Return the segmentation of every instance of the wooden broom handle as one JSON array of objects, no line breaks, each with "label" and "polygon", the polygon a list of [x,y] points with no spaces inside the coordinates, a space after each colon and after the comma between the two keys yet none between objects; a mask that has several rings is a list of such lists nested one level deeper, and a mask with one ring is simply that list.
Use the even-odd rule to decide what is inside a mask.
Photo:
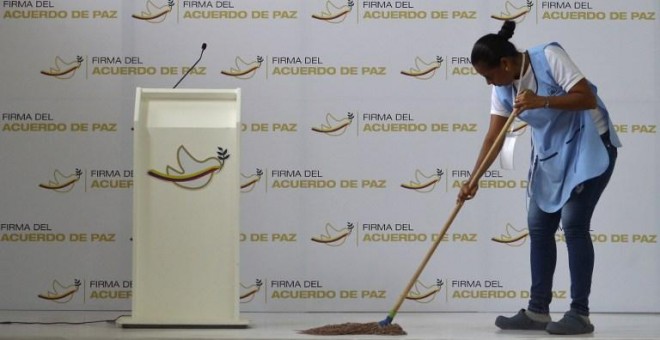
[{"label": "wooden broom handle", "polygon": [[[431,247],[427,252],[423,260],[418,267],[416,271],[393,308],[388,315],[393,319],[396,314],[403,303],[407,295],[410,291],[421,274],[437,248],[440,242],[445,236],[449,228],[462,207],[464,202],[463,200],[458,200],[449,217],[445,223],[437,238],[433,243]],[[508,130],[519,113],[518,110],[514,110],[509,117],[490,148],[488,152],[475,172],[471,176],[469,182],[469,187],[472,187],[481,177],[488,167],[487,162],[496,151],[497,147],[504,139]]]}]

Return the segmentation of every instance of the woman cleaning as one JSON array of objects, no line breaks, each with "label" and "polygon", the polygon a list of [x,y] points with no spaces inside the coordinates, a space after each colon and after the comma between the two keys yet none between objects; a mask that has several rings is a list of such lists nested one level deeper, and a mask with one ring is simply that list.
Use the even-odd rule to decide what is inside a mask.
[{"label": "woman cleaning", "polygon": [[[585,334],[594,332],[594,327],[589,318],[589,301],[594,263],[594,250],[590,233],[590,223],[595,207],[613,172],[620,143],[605,105],[597,95],[596,88],[584,76],[559,44],[550,42],[521,52],[509,41],[515,31],[515,22],[506,21],[498,34],[488,34],[480,38],[474,45],[471,56],[472,66],[492,87],[490,124],[477,159],[475,170],[484,161],[490,166],[498,153],[485,160],[487,154],[510,115],[515,115],[532,128],[532,156],[529,174],[528,197],[528,225],[530,241],[531,286],[528,306],[511,317],[499,316],[495,323],[500,329],[544,330],[552,334]],[[571,285],[571,301],[569,309],[560,320],[552,322],[549,311],[557,255],[555,234],[561,222],[567,246]],[[479,187],[465,183],[458,194],[458,201],[473,199]],[[494,147],[501,151],[501,141]]]}]

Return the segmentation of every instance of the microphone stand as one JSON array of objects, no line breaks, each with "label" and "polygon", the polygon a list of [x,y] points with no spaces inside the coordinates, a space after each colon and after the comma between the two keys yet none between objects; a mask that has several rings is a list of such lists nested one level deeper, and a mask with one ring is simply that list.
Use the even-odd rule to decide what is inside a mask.
[{"label": "microphone stand", "polygon": [[201,60],[205,49],[206,49],[207,45],[208,44],[204,43],[202,45],[202,50],[198,59],[197,60],[187,71],[174,86],[173,89],[177,88],[177,87],[186,77],[195,67],[200,61]]}]

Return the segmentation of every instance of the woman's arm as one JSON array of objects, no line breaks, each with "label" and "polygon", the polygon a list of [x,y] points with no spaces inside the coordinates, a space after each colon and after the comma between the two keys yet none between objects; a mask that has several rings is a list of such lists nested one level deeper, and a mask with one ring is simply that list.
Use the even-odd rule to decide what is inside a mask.
[{"label": "woman's arm", "polygon": [[560,96],[538,96],[532,91],[528,90],[524,91],[514,99],[514,108],[518,108],[521,112],[530,109],[547,108],[574,111],[578,111],[592,109],[597,107],[597,100],[591,89],[585,77],[579,81],[569,90],[567,94]]},{"label": "woman's arm", "polygon": [[[480,177],[482,175],[476,173],[482,163],[485,162],[487,166],[483,169],[488,169],[497,157],[498,156],[503,144],[503,138],[496,147],[496,152],[492,153],[489,159],[484,159],[495,142],[499,134],[507,121],[507,118],[499,115],[491,114],[489,128],[485,136],[475,165],[471,173],[471,179],[476,176]],[[457,200],[459,201],[463,201],[471,199],[475,196],[478,188],[478,181],[475,182],[474,186],[470,187],[468,181],[460,189]]]}]

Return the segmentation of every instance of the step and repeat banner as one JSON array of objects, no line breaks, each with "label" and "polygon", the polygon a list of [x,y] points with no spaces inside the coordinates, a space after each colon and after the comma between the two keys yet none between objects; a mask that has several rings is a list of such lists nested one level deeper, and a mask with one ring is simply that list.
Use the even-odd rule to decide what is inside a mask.
[{"label": "step and repeat banner", "polygon": [[[132,263],[133,119],[136,87],[171,88],[188,72],[178,89],[242,89],[241,150],[225,150],[226,154],[240,156],[241,182],[240,294],[242,311],[386,311],[394,304],[453,209],[459,186],[468,179],[489,122],[490,88],[472,67],[469,58],[473,42],[486,33],[497,32],[505,19],[517,21],[513,42],[522,50],[551,40],[561,43],[607,104],[624,145],[613,177],[596,210],[591,229],[597,255],[592,296],[593,312],[660,312],[659,179],[660,144],[658,140],[660,33],[658,0],[595,0],[573,1],[474,0],[464,1],[229,0],[199,1],[152,0],[110,1],[0,1],[0,273],[0,308],[16,310],[126,310],[132,307]],[[512,171],[495,164],[481,180],[478,198],[466,203],[403,305],[402,311],[511,311],[526,306],[530,286],[526,216],[526,193],[531,133],[524,127],[518,131]],[[559,256],[553,291],[553,312],[569,309],[570,286],[564,236],[560,228],[556,236]],[[172,154],[173,169],[187,161],[208,155]],[[206,255],[193,254],[200,262]]]}]

